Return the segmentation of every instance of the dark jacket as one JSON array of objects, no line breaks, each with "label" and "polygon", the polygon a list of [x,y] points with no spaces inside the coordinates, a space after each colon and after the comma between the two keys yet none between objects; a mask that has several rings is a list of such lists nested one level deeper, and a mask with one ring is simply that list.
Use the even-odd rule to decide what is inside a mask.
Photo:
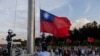
[{"label": "dark jacket", "polygon": [[12,34],[14,35],[8,35],[6,38],[7,41],[12,41],[12,37],[16,36],[16,34]]}]

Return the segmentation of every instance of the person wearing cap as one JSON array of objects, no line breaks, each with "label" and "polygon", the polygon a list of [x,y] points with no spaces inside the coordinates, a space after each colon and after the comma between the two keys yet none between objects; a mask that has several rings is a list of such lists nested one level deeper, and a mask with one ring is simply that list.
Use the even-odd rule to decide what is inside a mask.
[{"label": "person wearing cap", "polygon": [[7,45],[8,52],[8,56],[10,56],[10,51],[11,53],[10,49],[11,49],[12,37],[16,36],[17,35],[12,33],[14,32],[10,29],[8,30],[8,34],[6,38],[8,44]]}]

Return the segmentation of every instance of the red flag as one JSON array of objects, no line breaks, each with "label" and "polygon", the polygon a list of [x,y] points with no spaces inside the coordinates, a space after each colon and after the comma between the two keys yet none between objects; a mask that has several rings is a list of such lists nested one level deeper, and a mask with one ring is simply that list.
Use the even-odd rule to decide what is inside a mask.
[{"label": "red flag", "polygon": [[94,42],[94,38],[92,37],[88,37],[88,40],[87,41],[91,43]]},{"label": "red flag", "polygon": [[57,37],[62,37],[60,38],[64,37],[69,36],[69,32],[68,34],[71,24],[69,20],[67,19],[69,18],[63,17],[59,17],[49,13],[43,10],[40,10],[40,22],[41,32],[50,33]]},{"label": "red flag", "polygon": [[71,39],[67,39],[67,43],[71,44],[72,42],[72,40]]}]

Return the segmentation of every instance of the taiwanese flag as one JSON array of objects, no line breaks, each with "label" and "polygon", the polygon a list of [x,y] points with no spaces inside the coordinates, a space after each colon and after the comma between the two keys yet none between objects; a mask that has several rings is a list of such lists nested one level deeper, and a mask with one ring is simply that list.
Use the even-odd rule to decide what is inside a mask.
[{"label": "taiwanese flag", "polygon": [[54,35],[52,36],[63,38],[61,37],[65,37],[69,36],[69,33],[68,33],[71,25],[70,20],[69,22],[68,18],[64,17],[59,17],[52,14],[43,10],[40,10],[40,29],[41,27],[40,31],[44,33],[50,33]]}]

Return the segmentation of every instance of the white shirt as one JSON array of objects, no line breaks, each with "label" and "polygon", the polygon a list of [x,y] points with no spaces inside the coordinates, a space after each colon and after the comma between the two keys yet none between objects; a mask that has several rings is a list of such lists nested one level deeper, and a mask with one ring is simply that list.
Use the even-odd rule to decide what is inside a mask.
[{"label": "white shirt", "polygon": [[37,55],[40,56],[50,56],[50,52],[44,51],[45,52],[41,52]]},{"label": "white shirt", "polygon": [[82,54],[85,54],[85,50],[83,48],[81,51]]}]

